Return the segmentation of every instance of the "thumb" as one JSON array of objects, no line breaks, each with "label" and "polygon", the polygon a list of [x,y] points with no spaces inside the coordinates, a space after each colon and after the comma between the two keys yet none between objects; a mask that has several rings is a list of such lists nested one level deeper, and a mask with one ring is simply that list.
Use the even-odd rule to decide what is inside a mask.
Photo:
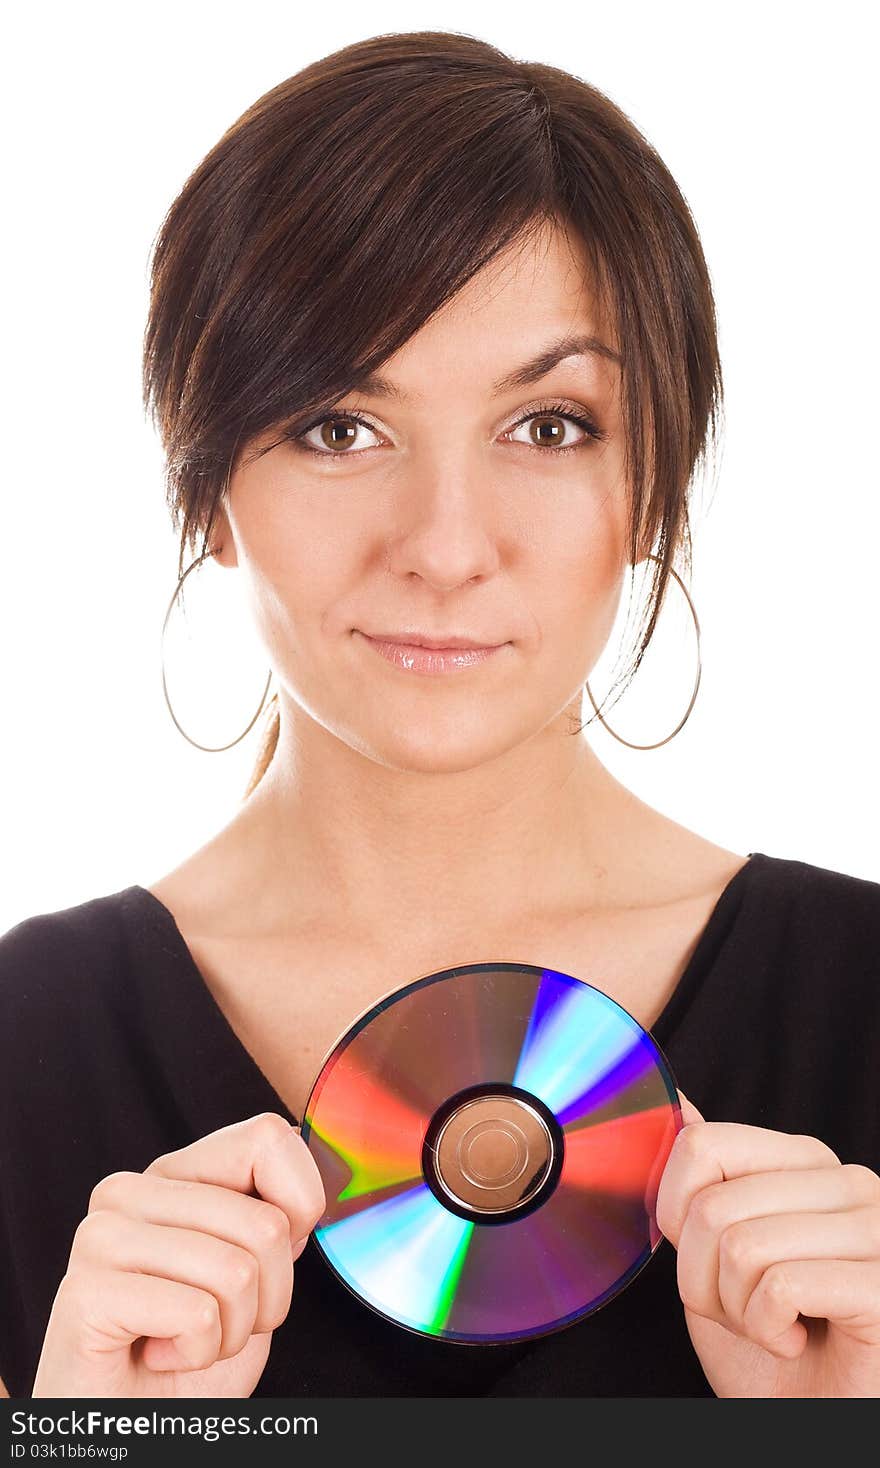
[{"label": "thumb", "polygon": [[677,1090],[682,1112],[682,1120],[684,1125],[705,1121],[705,1119],[695,1105],[679,1090]]}]

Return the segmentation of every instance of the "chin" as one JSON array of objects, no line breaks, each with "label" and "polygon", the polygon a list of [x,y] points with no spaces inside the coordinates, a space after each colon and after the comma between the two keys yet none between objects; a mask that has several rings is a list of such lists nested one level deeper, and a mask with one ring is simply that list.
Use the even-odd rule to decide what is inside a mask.
[{"label": "chin", "polygon": [[418,729],[408,728],[367,732],[362,730],[351,740],[366,756],[388,768],[417,773],[451,774],[477,768],[497,758],[520,741],[516,736],[505,740],[500,731],[487,727],[487,721],[473,723],[469,720],[452,728],[445,722],[442,727],[423,725]]}]

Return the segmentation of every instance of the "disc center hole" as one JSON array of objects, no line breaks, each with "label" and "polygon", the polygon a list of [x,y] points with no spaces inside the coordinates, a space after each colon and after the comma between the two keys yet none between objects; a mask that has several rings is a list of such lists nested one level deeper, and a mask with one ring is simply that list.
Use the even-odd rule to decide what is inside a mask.
[{"label": "disc center hole", "polygon": [[529,1156],[528,1144],[522,1130],[511,1120],[488,1119],[476,1123],[466,1131],[459,1144],[459,1163],[464,1176],[478,1186],[492,1189],[506,1186],[521,1176],[527,1165]]}]

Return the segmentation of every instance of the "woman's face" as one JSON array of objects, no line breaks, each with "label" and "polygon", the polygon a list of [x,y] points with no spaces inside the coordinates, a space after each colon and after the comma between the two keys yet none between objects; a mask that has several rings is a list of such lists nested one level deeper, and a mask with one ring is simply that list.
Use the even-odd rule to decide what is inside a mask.
[{"label": "woman's face", "polygon": [[[576,239],[548,226],[533,243],[511,247],[481,271],[382,367],[381,377],[394,393],[360,389],[336,401],[333,417],[257,459],[248,455],[278,434],[252,440],[233,474],[214,544],[222,544],[221,563],[242,568],[257,624],[281,692],[351,748],[393,769],[445,772],[478,766],[542,732],[569,730],[568,710],[580,717],[582,690],[614,624],[626,559],[626,487],[623,481],[618,361],[597,351],[565,356],[527,383],[498,385],[563,338],[589,336],[617,347],[595,315],[582,248]],[[412,633],[455,635],[502,647],[481,662],[432,675],[385,660],[368,637]],[[596,441],[575,419],[584,418],[604,436]]]}]

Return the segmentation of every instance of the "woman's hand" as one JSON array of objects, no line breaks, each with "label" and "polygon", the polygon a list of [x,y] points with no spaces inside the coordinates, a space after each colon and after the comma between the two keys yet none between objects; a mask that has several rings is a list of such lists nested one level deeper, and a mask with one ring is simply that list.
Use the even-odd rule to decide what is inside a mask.
[{"label": "woman's hand", "polygon": [[142,1172],[117,1172],[102,1179],[92,1191],[88,1213],[76,1230],[66,1273],[55,1296],[32,1393],[34,1397],[248,1397],[259,1380],[268,1356],[272,1332],[287,1316],[292,1297],[293,1265],[326,1206],[318,1167],[298,1131],[276,1113],[261,1113],[157,1158]]},{"label": "woman's hand", "polygon": [[691,1339],[713,1391],[720,1397],[880,1397],[880,1177],[866,1166],[842,1164],[820,1139],[725,1122],[707,1122],[680,1092],[684,1125],[677,1136],[661,1178],[656,1209],[658,1227],[677,1249],[677,1280]]}]

